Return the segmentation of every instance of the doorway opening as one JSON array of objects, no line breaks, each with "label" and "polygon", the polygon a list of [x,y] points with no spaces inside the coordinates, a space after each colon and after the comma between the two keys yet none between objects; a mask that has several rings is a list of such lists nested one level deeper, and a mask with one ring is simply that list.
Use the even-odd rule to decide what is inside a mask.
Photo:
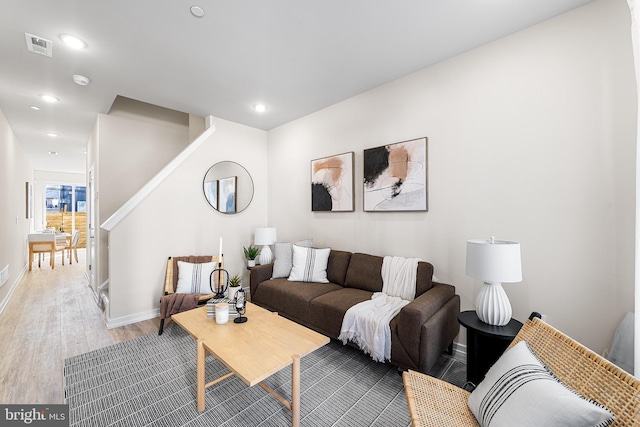
[{"label": "doorway opening", "polygon": [[45,187],[45,196],[46,228],[52,228],[57,231],[72,234],[74,230],[80,231],[77,248],[86,248],[86,232],[87,228],[86,224],[87,218],[86,186],[67,185],[57,184],[47,184]]}]

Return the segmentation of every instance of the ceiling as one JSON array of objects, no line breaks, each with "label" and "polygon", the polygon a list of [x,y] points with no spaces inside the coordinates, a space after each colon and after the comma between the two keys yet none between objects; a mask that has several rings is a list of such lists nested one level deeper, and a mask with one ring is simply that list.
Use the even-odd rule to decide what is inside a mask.
[{"label": "ceiling", "polygon": [[[210,115],[268,130],[443,60],[585,4],[592,0],[244,0],[0,0],[0,107],[35,169],[42,170],[85,173],[85,148],[98,113],[107,113],[117,95],[204,117]],[[25,32],[52,41],[52,58],[27,51]],[[60,34],[76,35],[88,44],[83,50],[72,50],[61,41]],[[91,83],[83,87],[72,82],[73,74],[87,75]],[[56,104],[46,104],[37,97],[45,92],[61,99]],[[206,14],[196,18],[189,9],[197,4]],[[268,109],[261,114],[252,109],[255,103],[264,103]],[[39,111],[30,110],[31,104],[41,107]],[[57,137],[46,136],[52,131]]]}]

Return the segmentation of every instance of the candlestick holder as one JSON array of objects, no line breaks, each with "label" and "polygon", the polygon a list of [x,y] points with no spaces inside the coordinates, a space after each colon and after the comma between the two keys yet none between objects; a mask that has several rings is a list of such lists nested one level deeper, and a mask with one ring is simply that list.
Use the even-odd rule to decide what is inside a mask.
[{"label": "candlestick holder", "polygon": [[222,268],[222,264],[220,261],[218,264],[218,268],[212,271],[210,275],[210,287],[211,291],[215,294],[213,298],[218,299],[224,298],[224,292],[228,289],[229,276],[228,272]]}]

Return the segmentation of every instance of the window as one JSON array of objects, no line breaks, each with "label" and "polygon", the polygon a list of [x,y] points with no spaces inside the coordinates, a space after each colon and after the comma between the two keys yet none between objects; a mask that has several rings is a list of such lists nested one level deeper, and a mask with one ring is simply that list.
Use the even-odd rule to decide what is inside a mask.
[{"label": "window", "polygon": [[79,186],[55,184],[47,184],[45,190],[46,227],[51,228],[71,234],[75,229],[80,231],[78,247],[86,247],[86,186]]}]

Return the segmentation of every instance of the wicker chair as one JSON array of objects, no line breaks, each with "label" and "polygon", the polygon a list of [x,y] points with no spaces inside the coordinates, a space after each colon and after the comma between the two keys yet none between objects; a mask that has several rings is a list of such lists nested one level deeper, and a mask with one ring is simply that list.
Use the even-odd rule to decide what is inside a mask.
[{"label": "wicker chair", "polygon": [[[178,279],[178,261],[193,263],[220,262],[220,267],[223,268],[223,259],[219,260],[219,256],[183,256],[181,257],[169,257],[167,261],[164,288],[164,294],[163,298],[174,295],[177,287]],[[214,296],[213,292],[208,294],[198,294],[198,305],[206,304],[206,302]],[[158,335],[162,335],[164,328],[165,319],[161,317],[159,328]]]},{"label": "wicker chair", "polygon": [[[509,348],[522,340],[526,341],[539,358],[563,383],[583,396],[603,405],[616,416],[612,426],[640,426],[640,381],[574,340],[537,318],[533,318],[527,321],[511,344]],[[476,419],[469,409],[467,402],[469,392],[438,379],[413,371],[403,373],[404,384],[413,426],[478,426]]]}]

